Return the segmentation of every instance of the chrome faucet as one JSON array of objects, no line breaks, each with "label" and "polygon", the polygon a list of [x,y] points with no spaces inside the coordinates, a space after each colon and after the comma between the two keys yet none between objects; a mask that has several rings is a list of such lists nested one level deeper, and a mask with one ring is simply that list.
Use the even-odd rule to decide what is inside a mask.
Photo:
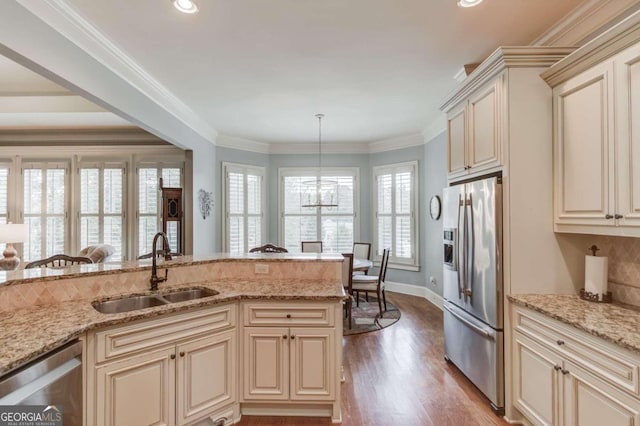
[{"label": "chrome faucet", "polygon": [[165,273],[164,278],[158,277],[157,270],[156,250],[158,237],[162,237],[163,241],[163,248],[161,252],[164,254],[164,260],[168,261],[172,259],[170,252],[170,248],[169,243],[167,236],[164,232],[159,232],[154,235],[152,246],[152,269],[150,281],[150,289],[154,291],[158,290],[158,284],[167,280],[168,271],[165,267]]}]

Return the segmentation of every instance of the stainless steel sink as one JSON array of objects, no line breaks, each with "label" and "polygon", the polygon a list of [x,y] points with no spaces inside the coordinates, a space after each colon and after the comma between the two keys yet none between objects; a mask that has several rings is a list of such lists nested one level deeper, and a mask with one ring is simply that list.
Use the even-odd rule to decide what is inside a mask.
[{"label": "stainless steel sink", "polygon": [[206,288],[191,288],[193,289],[188,289],[171,292],[164,294],[162,294],[162,298],[166,299],[170,303],[175,303],[187,301],[213,296],[219,294],[217,291]]},{"label": "stainless steel sink", "polygon": [[206,288],[189,288],[158,294],[134,296],[128,296],[100,302],[93,302],[92,305],[96,310],[102,313],[109,314],[128,312],[153,307],[174,303],[189,301],[212,296],[219,294],[217,291]]},{"label": "stainless steel sink", "polygon": [[107,314],[128,312],[146,308],[159,306],[167,304],[169,302],[155,295],[144,295],[142,296],[130,296],[122,298],[109,300],[101,302],[95,302],[91,305],[98,311]]}]

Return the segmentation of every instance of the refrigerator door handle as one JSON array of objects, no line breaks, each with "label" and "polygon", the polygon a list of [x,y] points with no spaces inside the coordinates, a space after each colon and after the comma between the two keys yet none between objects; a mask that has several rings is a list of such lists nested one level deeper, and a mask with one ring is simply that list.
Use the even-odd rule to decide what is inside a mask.
[{"label": "refrigerator door handle", "polygon": [[[465,204],[460,193],[459,198],[457,216],[457,221],[456,225],[458,229],[456,245],[456,253],[458,265],[457,269],[457,276],[458,296],[461,300],[463,293],[463,285],[462,280],[465,276],[466,264],[465,248],[466,238],[465,234],[466,232],[466,213]],[[461,209],[464,209],[463,218],[463,227],[460,228]],[[460,248],[462,245],[462,262],[460,262]],[[463,242],[464,243],[460,244],[460,239],[462,238]]]},{"label": "refrigerator door handle", "polygon": [[474,324],[463,317],[457,313],[455,311],[445,304],[444,303],[443,308],[445,309],[452,315],[471,329],[477,333],[490,340],[495,340],[494,334]]},{"label": "refrigerator door handle", "polygon": [[[469,247],[468,254],[465,247],[466,259],[469,265],[465,267],[465,283],[465,287],[463,291],[466,299],[467,297],[471,300],[473,292],[473,260],[475,256],[474,221],[472,194],[470,192],[467,205],[469,206],[470,213],[469,214],[469,229],[470,237],[468,243]],[[466,212],[466,205],[465,207],[465,214]]]}]

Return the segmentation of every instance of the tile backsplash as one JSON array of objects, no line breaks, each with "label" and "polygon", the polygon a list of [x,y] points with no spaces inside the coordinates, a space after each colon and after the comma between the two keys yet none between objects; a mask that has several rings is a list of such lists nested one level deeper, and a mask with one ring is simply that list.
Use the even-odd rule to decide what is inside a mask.
[{"label": "tile backsplash", "polygon": [[620,302],[640,306],[640,238],[605,236],[599,236],[593,235],[588,238],[589,244],[596,244],[600,250],[596,255],[608,257],[608,267],[609,289],[613,294],[613,299]]}]

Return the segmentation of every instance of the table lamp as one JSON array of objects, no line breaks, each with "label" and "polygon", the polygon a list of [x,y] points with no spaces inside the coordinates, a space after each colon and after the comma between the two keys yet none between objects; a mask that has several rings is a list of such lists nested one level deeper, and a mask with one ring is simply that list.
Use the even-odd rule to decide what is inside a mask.
[{"label": "table lamp", "polygon": [[18,268],[21,259],[17,256],[17,252],[12,243],[23,243],[26,239],[28,235],[28,228],[26,224],[17,224],[9,223],[7,224],[0,224],[0,243],[7,243],[3,254],[4,258],[0,259],[0,269],[7,271],[12,271]]}]

